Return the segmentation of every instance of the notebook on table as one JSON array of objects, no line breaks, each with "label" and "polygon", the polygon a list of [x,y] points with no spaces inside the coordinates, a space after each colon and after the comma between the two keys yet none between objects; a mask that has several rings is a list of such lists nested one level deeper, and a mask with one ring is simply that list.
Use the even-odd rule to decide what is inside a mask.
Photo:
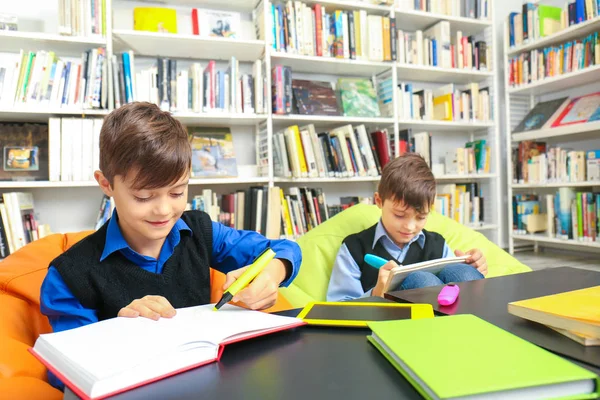
[{"label": "notebook on table", "polygon": [[156,321],[145,318],[114,318],[67,331],[40,335],[31,351],[39,360],[80,397],[87,399],[100,399],[206,364],[219,360],[225,345],[303,325],[303,320],[252,311],[228,304],[215,312],[213,304],[194,307],[178,309],[176,316],[170,319],[164,318]]},{"label": "notebook on table", "polygon": [[600,338],[600,286],[588,288],[530,299],[514,302],[508,304],[508,312],[522,318],[547,325],[551,327],[575,332],[596,339]]},{"label": "notebook on table", "polygon": [[595,374],[564,359],[472,315],[466,314],[426,319],[375,322],[368,324],[373,332],[368,339],[386,358],[415,388],[426,399],[537,399],[554,399],[563,398],[591,399],[598,398],[600,382]]}]

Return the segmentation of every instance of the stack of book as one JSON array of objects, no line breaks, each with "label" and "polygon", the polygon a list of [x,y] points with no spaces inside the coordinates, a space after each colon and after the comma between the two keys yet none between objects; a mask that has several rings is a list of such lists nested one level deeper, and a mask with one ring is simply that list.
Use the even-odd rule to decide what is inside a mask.
[{"label": "stack of book", "polygon": [[58,0],[58,31],[60,35],[75,36],[106,36],[106,1],[92,0]]},{"label": "stack of book", "polygon": [[435,200],[434,207],[437,212],[467,226],[477,226],[484,222],[484,199],[480,191],[478,183],[471,183],[469,184],[445,184],[437,186],[437,194]]},{"label": "stack of book", "polygon": [[342,178],[360,176],[379,176],[382,169],[388,161],[394,157],[394,147],[391,142],[393,135],[386,130],[378,130],[369,133],[364,125],[353,126],[346,125],[327,131],[317,133],[313,124],[300,127],[295,125],[273,134],[273,149],[274,173],[276,177],[296,178],[338,177]]},{"label": "stack of book", "polygon": [[585,346],[600,346],[600,316],[598,312],[600,308],[600,285],[584,289],[509,303],[508,308],[509,313],[525,319],[543,324],[573,340]]},{"label": "stack of book", "polygon": [[227,69],[223,71],[217,71],[215,61],[211,60],[204,66],[196,61],[186,69],[177,69],[177,59],[158,58],[155,65],[136,73],[134,52],[122,52],[119,57],[113,55],[113,81],[116,107],[134,101],[146,101],[157,104],[165,111],[178,112],[200,112],[264,113],[264,85],[265,77],[261,60],[254,61],[252,74],[244,74],[240,72],[239,62],[234,56],[230,60]]},{"label": "stack of book", "polygon": [[105,48],[97,48],[82,53],[81,59],[73,59],[69,60],[60,58],[53,52],[42,50],[35,52],[21,50],[19,54],[12,54],[0,62],[0,107],[38,107],[104,109],[108,108],[108,67]]},{"label": "stack of book", "polygon": [[550,5],[530,2],[524,2],[522,6],[522,13],[512,12],[508,15],[509,37],[509,47],[514,47],[530,43],[563,30],[569,27],[597,17],[598,15],[598,8],[596,2],[587,2],[584,0],[576,0],[574,1],[565,3],[563,7],[558,7]]}]

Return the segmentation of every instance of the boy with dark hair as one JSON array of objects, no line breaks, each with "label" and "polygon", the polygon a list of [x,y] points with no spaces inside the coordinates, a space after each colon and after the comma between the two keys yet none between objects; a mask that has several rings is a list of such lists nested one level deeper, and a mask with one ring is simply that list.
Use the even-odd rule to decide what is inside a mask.
[{"label": "boy with dark hair", "polygon": [[[337,255],[330,279],[327,296],[327,301],[337,301],[370,296],[381,296],[391,269],[399,265],[407,265],[434,259],[466,255],[459,250],[452,252],[441,235],[423,229],[435,200],[436,188],[435,178],[424,159],[419,154],[407,153],[388,163],[384,168],[378,189],[374,196],[376,204],[382,211],[381,219],[377,224],[361,232],[346,237]],[[467,252],[470,257],[466,260],[467,264],[457,264],[446,267],[437,276],[429,272],[417,271],[408,275],[402,284],[401,290],[440,285],[447,283],[481,279],[488,272],[485,258],[479,250],[474,249]],[[378,270],[364,262],[364,256],[371,253],[390,261]]]},{"label": "boy with dark hair", "polygon": [[[106,117],[100,135],[100,170],[95,172],[95,177],[104,193],[114,199],[115,210],[110,220],[95,232],[52,261],[41,289],[41,312],[48,317],[55,332],[70,329],[114,317],[144,317],[154,319],[174,317],[176,309],[210,303],[210,267],[227,274],[223,290],[230,286],[262,251],[270,247],[276,252],[276,257],[247,287],[234,296],[234,301],[241,301],[253,309],[265,309],[276,303],[278,286],[287,286],[297,275],[301,262],[299,245],[287,240],[269,240],[255,232],[236,230],[211,221],[206,213],[199,211],[185,211],[191,162],[191,150],[186,129],[167,112],[150,103],[131,103],[118,108]],[[60,388],[61,383],[50,374],[50,382]]]}]

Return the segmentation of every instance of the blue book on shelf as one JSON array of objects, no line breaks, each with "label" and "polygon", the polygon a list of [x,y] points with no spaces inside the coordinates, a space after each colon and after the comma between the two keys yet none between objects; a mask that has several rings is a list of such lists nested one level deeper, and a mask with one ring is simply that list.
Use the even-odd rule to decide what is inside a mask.
[{"label": "blue book on shelf", "polygon": [[438,66],[437,53],[437,41],[436,39],[432,39],[431,41],[432,45],[432,65],[434,66]]},{"label": "blue book on shelf", "polygon": [[509,15],[509,46],[514,48],[515,44],[515,18],[520,15],[519,13],[515,12],[511,12]]},{"label": "blue book on shelf", "polygon": [[577,24],[585,21],[586,20],[585,15],[585,4],[584,0],[575,0],[576,8],[576,22]]},{"label": "blue book on shelf", "polygon": [[131,72],[130,58],[128,52],[123,52],[122,54],[123,66],[123,70],[125,85],[126,102],[128,103],[133,101],[133,92]]},{"label": "blue book on shelf", "polygon": [[277,47],[276,34],[277,26],[277,22],[276,17],[275,8],[274,4],[271,4],[270,11],[271,12],[272,30],[271,34],[272,36],[272,46],[274,50],[278,50]]}]

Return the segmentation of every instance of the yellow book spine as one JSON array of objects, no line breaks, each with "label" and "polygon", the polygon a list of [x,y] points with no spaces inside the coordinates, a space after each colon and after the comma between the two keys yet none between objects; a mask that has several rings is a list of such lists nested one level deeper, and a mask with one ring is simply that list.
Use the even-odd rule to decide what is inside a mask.
[{"label": "yellow book spine", "polygon": [[283,189],[280,189],[280,198],[282,206],[282,217],[285,223],[285,232],[286,236],[291,237],[293,237],[293,232],[291,219],[287,202],[284,195]]},{"label": "yellow book spine", "polygon": [[354,16],[355,38],[354,43],[355,41],[356,58],[361,59],[363,55],[361,39],[361,30],[360,13],[359,11],[355,11],[353,12]]},{"label": "yellow book spine", "polygon": [[390,21],[389,17],[383,17],[382,22],[383,30],[382,28],[383,42],[383,57],[384,61],[391,61],[391,51],[390,28]]},{"label": "yellow book spine", "polygon": [[294,139],[296,143],[301,175],[304,177],[308,176],[308,170],[304,153],[301,139],[299,129],[297,125],[291,127],[294,133]]}]

